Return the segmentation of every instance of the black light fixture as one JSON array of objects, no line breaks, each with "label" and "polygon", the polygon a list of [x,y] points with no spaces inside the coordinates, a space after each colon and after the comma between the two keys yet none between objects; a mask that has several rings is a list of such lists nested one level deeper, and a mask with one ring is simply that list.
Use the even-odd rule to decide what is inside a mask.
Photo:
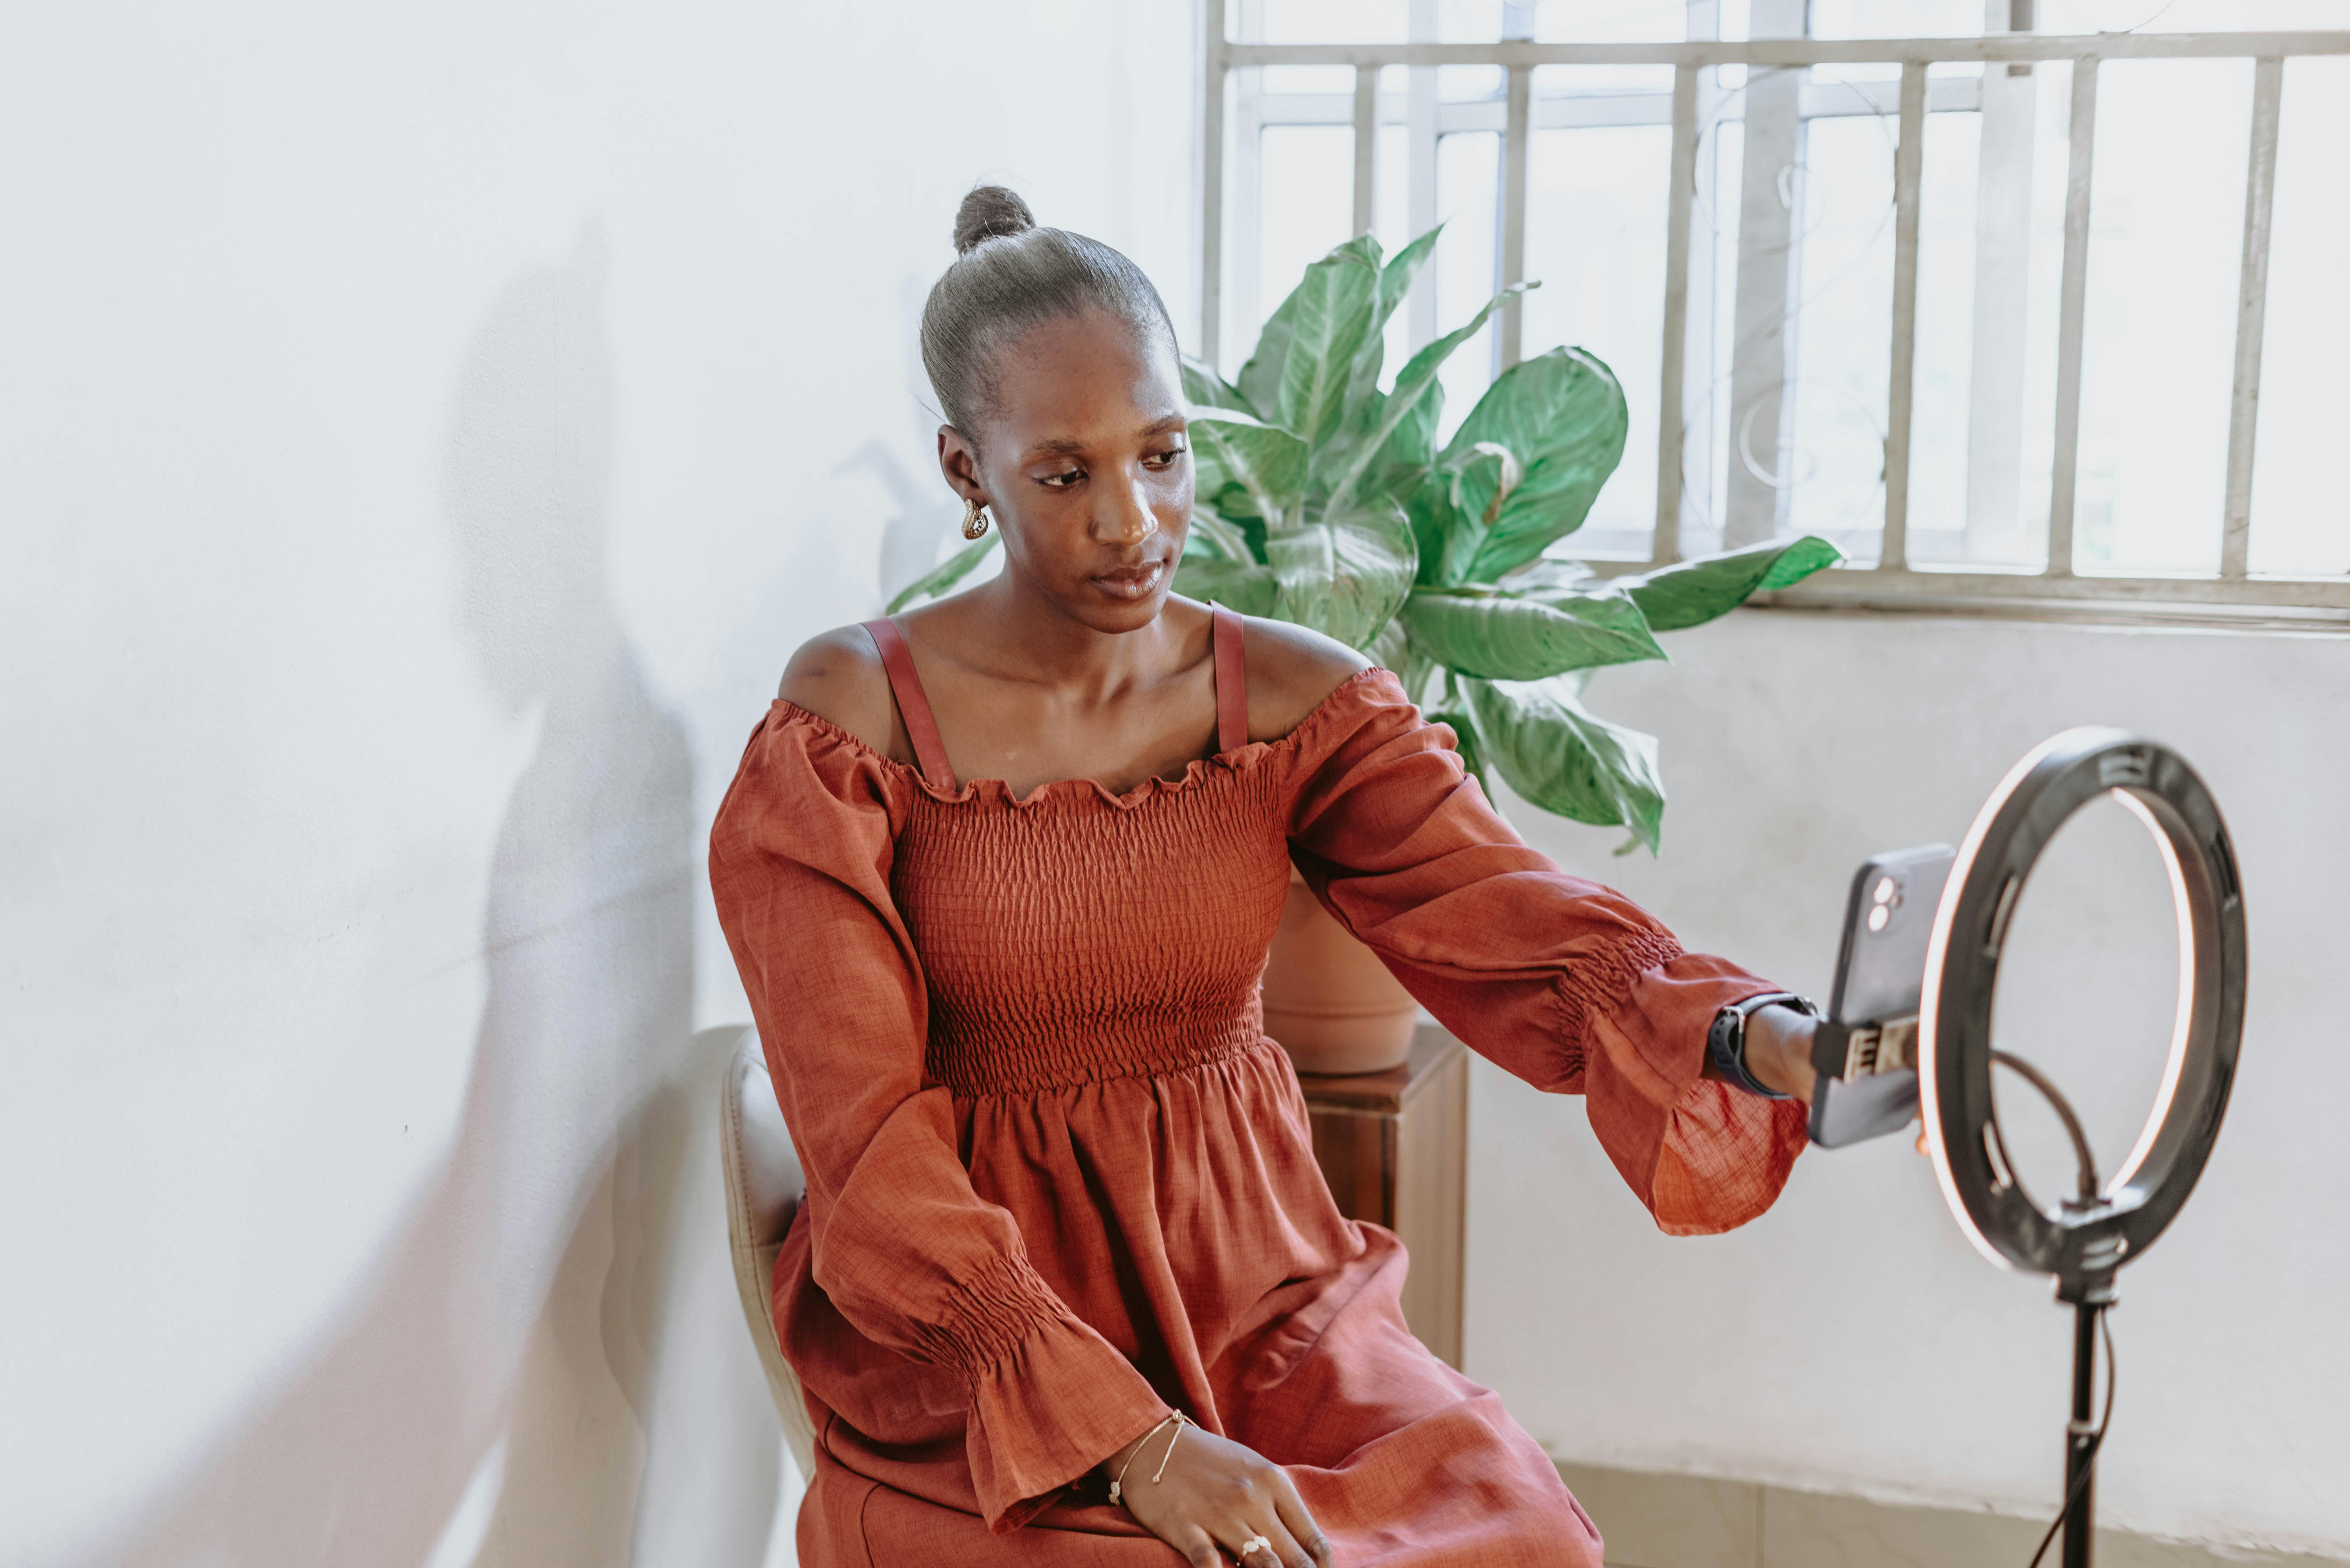
[{"label": "black light fixture", "polygon": [[[2075,1308],[2074,1359],[2064,1507],[2059,1515],[2065,1568],[2088,1568],[2093,1532],[2094,1464],[2106,1423],[2091,1421],[2095,1351],[2119,1268],[2141,1256],[2185,1205],[2216,1140],[2238,1064],[2246,988],[2246,939],[2242,897],[2230,840],[2211,793],[2181,757],[2164,746],[2111,729],[2072,729],[2025,755],[1992,794],[1962,844],[1944,890],[1929,947],[1917,1052],[1925,1131],[1937,1178],[1952,1215],[1977,1250],[2003,1268],[2054,1276],[2058,1300]],[[2162,856],[2178,913],[2180,992],[2168,1057],[2155,1106],[2131,1153],[2111,1179],[2100,1180],[2079,1121],[2054,1085],[2029,1064],[1991,1047],[1991,1013],[1998,963],[2028,873],[2060,827],[2084,805],[2111,795],[2147,826]],[[1991,1085],[1995,1064],[2015,1071],[2050,1099],[2071,1136],[2081,1169],[2075,1195],[2050,1208],[2033,1199],[2017,1178],[2000,1132]],[[2111,1408],[2112,1345],[2107,1332],[2107,1412]]]}]

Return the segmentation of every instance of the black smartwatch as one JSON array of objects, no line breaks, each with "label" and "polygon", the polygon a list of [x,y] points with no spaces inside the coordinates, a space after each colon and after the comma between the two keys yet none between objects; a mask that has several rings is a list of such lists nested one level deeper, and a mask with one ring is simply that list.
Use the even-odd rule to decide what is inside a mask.
[{"label": "black smartwatch", "polygon": [[1769,1005],[1784,1005],[1815,1019],[1820,1012],[1810,1001],[1795,993],[1781,992],[1760,994],[1723,1007],[1714,1018],[1708,1036],[1709,1060],[1725,1081],[1749,1094],[1772,1100],[1786,1100],[1792,1096],[1769,1089],[1753,1077],[1745,1062],[1746,1021],[1756,1011]]}]

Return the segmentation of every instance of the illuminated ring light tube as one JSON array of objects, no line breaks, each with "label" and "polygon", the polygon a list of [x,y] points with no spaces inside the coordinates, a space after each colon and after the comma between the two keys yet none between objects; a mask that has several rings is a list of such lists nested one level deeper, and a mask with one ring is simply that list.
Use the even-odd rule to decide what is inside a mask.
[{"label": "illuminated ring light tube", "polygon": [[[2186,1203],[2217,1137],[2238,1065],[2246,988],[2246,926],[2234,853],[2220,813],[2200,777],[2168,748],[2113,730],[2080,728],[2056,735],[2027,754],[1993,791],[1960,848],[1935,919],[1927,961],[1918,1046],[1924,1125],[1936,1175],[1951,1214],[1975,1248],[2003,1268],[2054,1275],[2065,1299],[2083,1299],[2147,1248]],[[2179,993],[2168,1058],[2157,1101],[2130,1156],[2093,1203],[2043,1210],[2022,1188],[2000,1136],[1992,1096],[1991,1010],[2002,947],[2029,871],[2060,827],[2082,806],[2110,794],[2150,830],[2162,855],[2178,912]]]}]

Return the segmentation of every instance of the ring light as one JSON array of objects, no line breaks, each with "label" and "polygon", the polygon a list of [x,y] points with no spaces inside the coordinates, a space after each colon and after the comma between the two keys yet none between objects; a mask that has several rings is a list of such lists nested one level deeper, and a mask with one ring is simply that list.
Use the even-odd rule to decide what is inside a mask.
[{"label": "ring light", "polygon": [[[1970,1242],[2000,1266],[2054,1276],[2060,1299],[2078,1304],[2110,1301],[2114,1272],[2143,1252],[2178,1213],[2202,1171],[2225,1111],[2239,1058],[2246,986],[2246,927],[2234,856],[2221,814],[2199,775],[2168,748],[2109,729],[2076,729],[2056,735],[2024,757],[1993,792],[1962,843],[1938,909],[1928,954],[1918,1043],[1918,1068],[1929,1149],[1947,1204]],[[2084,805],[2110,794],[2149,829],[2162,855],[2178,917],[2179,995],[2168,1060],[2154,1108],[2128,1159],[2102,1189],[2044,1210],[2021,1187],[2001,1137],[1992,1095],[1991,1007],[2001,953],[2025,878],[2058,829]]]}]

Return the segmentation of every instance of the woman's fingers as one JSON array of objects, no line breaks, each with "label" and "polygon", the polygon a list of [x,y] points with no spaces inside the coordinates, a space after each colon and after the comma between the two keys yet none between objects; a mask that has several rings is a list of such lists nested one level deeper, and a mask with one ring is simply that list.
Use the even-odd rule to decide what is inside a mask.
[{"label": "woman's fingers", "polygon": [[1195,1528],[1188,1532],[1191,1538],[1187,1542],[1170,1542],[1183,1552],[1191,1568],[1221,1568],[1223,1559],[1216,1542],[1205,1532]]},{"label": "woman's fingers", "polygon": [[1274,1469],[1272,1485],[1273,1500],[1281,1521],[1297,1544],[1303,1557],[1296,1560],[1300,1564],[1310,1563],[1315,1568],[1333,1568],[1333,1560],[1326,1536],[1322,1534],[1285,1471]]},{"label": "woman's fingers", "polygon": [[[1314,1561],[1283,1524],[1269,1518],[1259,1521],[1237,1517],[1223,1530],[1215,1532],[1225,1552],[1243,1568],[1308,1568]],[[1245,1551],[1253,1540],[1264,1542],[1253,1552]]]}]

